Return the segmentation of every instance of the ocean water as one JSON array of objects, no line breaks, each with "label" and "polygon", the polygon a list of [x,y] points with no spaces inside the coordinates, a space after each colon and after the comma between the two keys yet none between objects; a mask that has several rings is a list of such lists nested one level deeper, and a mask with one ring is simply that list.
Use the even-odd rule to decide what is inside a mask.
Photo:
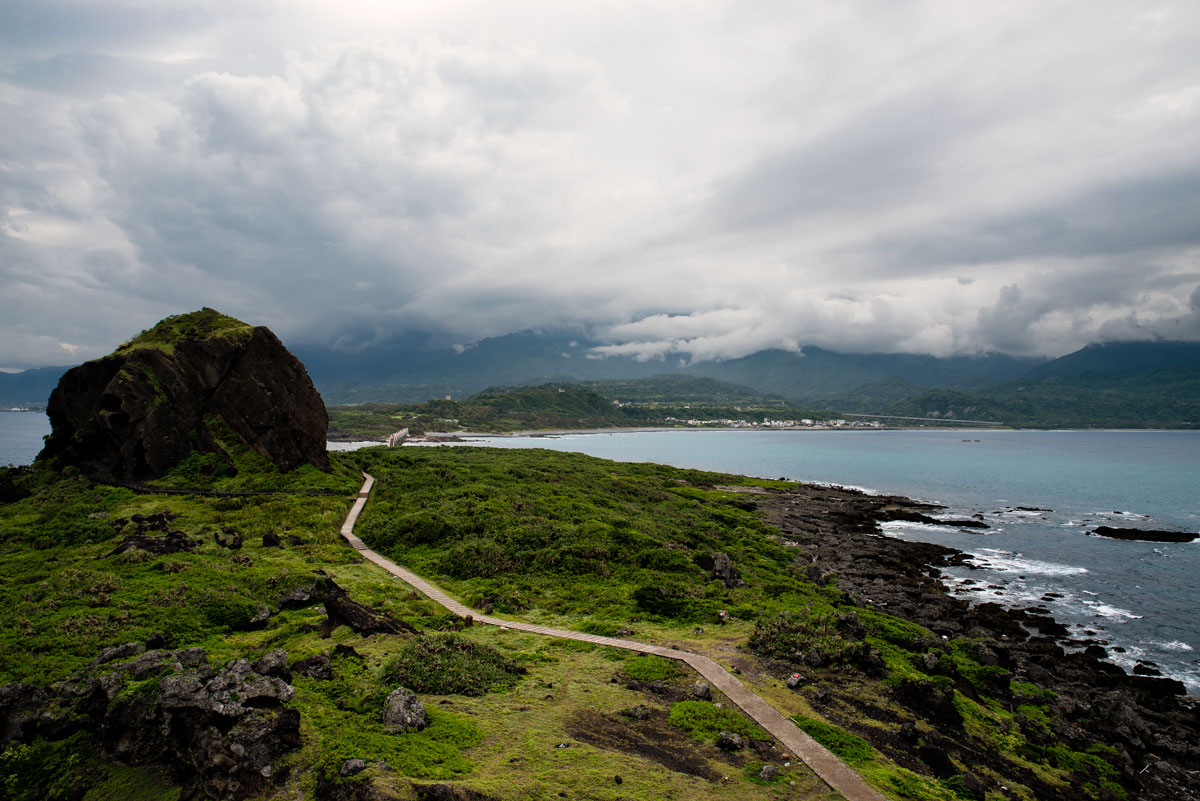
[{"label": "ocean water", "polygon": [[31,463],[43,447],[43,437],[51,432],[48,416],[40,412],[20,412],[2,411],[0,415],[0,466],[12,464],[19,465]]},{"label": "ocean water", "polygon": [[472,441],[495,447],[539,447],[580,452],[615,460],[652,462],[758,476],[837,484],[943,504],[947,518],[980,513],[991,528],[982,530],[904,523],[886,524],[886,535],[948,545],[971,554],[976,568],[948,571],[947,582],[961,596],[1019,607],[1041,606],[1072,628],[1072,637],[1106,641],[1112,659],[1128,669],[1145,659],[1186,684],[1193,695],[1200,694],[1200,541],[1180,545],[1121,541],[1086,535],[1096,524],[1200,531],[1200,432],[1069,431],[776,431],[684,430],[524,437],[482,437]]}]

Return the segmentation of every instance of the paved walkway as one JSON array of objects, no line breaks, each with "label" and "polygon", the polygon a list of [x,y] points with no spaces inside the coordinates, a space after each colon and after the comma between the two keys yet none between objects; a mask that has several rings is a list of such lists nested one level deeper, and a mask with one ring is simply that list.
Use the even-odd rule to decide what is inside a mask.
[{"label": "paved walkway", "polygon": [[685,662],[724,694],[746,714],[812,769],[823,781],[849,801],[887,801],[881,795],[836,757],[759,696],[746,688],[738,679],[708,657],[693,653],[629,640],[606,637],[506,620],[483,615],[447,595],[439,588],[368,548],[352,531],[369,497],[375,479],[364,472],[365,481],[341,529],[341,535],[364,557],[459,616],[470,616],[479,623],[636,651]]}]

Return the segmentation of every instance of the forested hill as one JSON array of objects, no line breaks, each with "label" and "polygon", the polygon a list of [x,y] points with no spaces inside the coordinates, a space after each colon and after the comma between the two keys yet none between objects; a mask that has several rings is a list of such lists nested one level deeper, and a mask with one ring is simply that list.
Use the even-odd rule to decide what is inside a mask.
[{"label": "forested hill", "polygon": [[932,419],[947,418],[996,420],[1015,427],[1050,428],[1200,428],[1200,370],[1193,368],[1128,372],[1091,371],[1075,376],[1054,375],[1038,379],[1015,381],[973,392],[947,389],[924,390],[899,380],[867,385],[852,392],[821,397],[818,402],[847,413],[886,414]]},{"label": "forested hill", "polygon": [[[740,388],[710,380],[693,384],[693,379],[663,382],[653,380],[612,382],[623,397],[655,398],[645,402],[618,401],[602,395],[590,388],[571,384],[548,384],[535,387],[491,388],[461,401],[444,399],[415,404],[367,404],[329,407],[331,438],[383,438],[401,428],[409,428],[412,433],[457,431],[494,432],[677,425],[688,419],[712,420],[723,419],[760,420],[764,417],[795,419],[829,414],[784,403],[781,399],[757,397],[743,393]],[[712,402],[682,402],[669,389],[678,388],[684,397],[712,398]],[[591,385],[608,389],[601,381]],[[728,403],[728,398],[738,398],[737,404]],[[700,387],[712,392],[705,396]]]}]

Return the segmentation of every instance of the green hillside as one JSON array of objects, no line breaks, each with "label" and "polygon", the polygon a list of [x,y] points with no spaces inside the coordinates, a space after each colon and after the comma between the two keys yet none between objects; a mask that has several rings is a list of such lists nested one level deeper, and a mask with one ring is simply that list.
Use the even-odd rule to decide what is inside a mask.
[{"label": "green hillside", "polygon": [[[329,407],[331,437],[382,439],[405,426],[414,434],[435,431],[499,432],[661,426],[681,425],[686,419],[730,419],[761,420],[764,416],[797,418],[821,414],[789,405],[777,399],[748,396],[740,388],[702,379],[686,379],[682,381],[650,379],[619,382],[595,382],[592,386],[609,390],[613,388],[629,397],[652,399],[639,402],[617,402],[588,388],[572,384],[548,384],[536,387],[492,388],[464,400],[438,400],[415,404],[369,404]],[[710,389],[718,396],[707,403],[690,403],[680,398],[704,398]],[[725,405],[730,397],[741,398],[746,405]]]},{"label": "green hillside", "polygon": [[931,419],[948,418],[996,420],[1011,426],[1034,428],[1200,428],[1200,370],[1184,369],[1135,372],[1095,371],[1072,377],[1060,376],[1011,382],[976,392],[937,389],[914,394],[912,387],[896,381],[883,386],[871,385],[844,395],[825,397],[826,402],[842,411],[919,417]]}]

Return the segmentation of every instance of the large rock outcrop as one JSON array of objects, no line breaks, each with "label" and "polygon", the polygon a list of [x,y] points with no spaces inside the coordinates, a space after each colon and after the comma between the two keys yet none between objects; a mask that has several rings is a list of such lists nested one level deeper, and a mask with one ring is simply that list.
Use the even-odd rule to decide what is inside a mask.
[{"label": "large rock outcrop", "polygon": [[109,355],[73,368],[64,375],[48,401],[48,414],[53,429],[40,458],[55,457],[61,466],[74,465],[88,475],[102,480],[134,482],[160,477],[194,451],[217,454],[232,467],[229,449],[243,445],[287,471],[308,464],[329,469],[325,438],[328,425],[326,409],[304,367],[268,328],[246,324],[207,308],[197,312],[167,318]]}]

